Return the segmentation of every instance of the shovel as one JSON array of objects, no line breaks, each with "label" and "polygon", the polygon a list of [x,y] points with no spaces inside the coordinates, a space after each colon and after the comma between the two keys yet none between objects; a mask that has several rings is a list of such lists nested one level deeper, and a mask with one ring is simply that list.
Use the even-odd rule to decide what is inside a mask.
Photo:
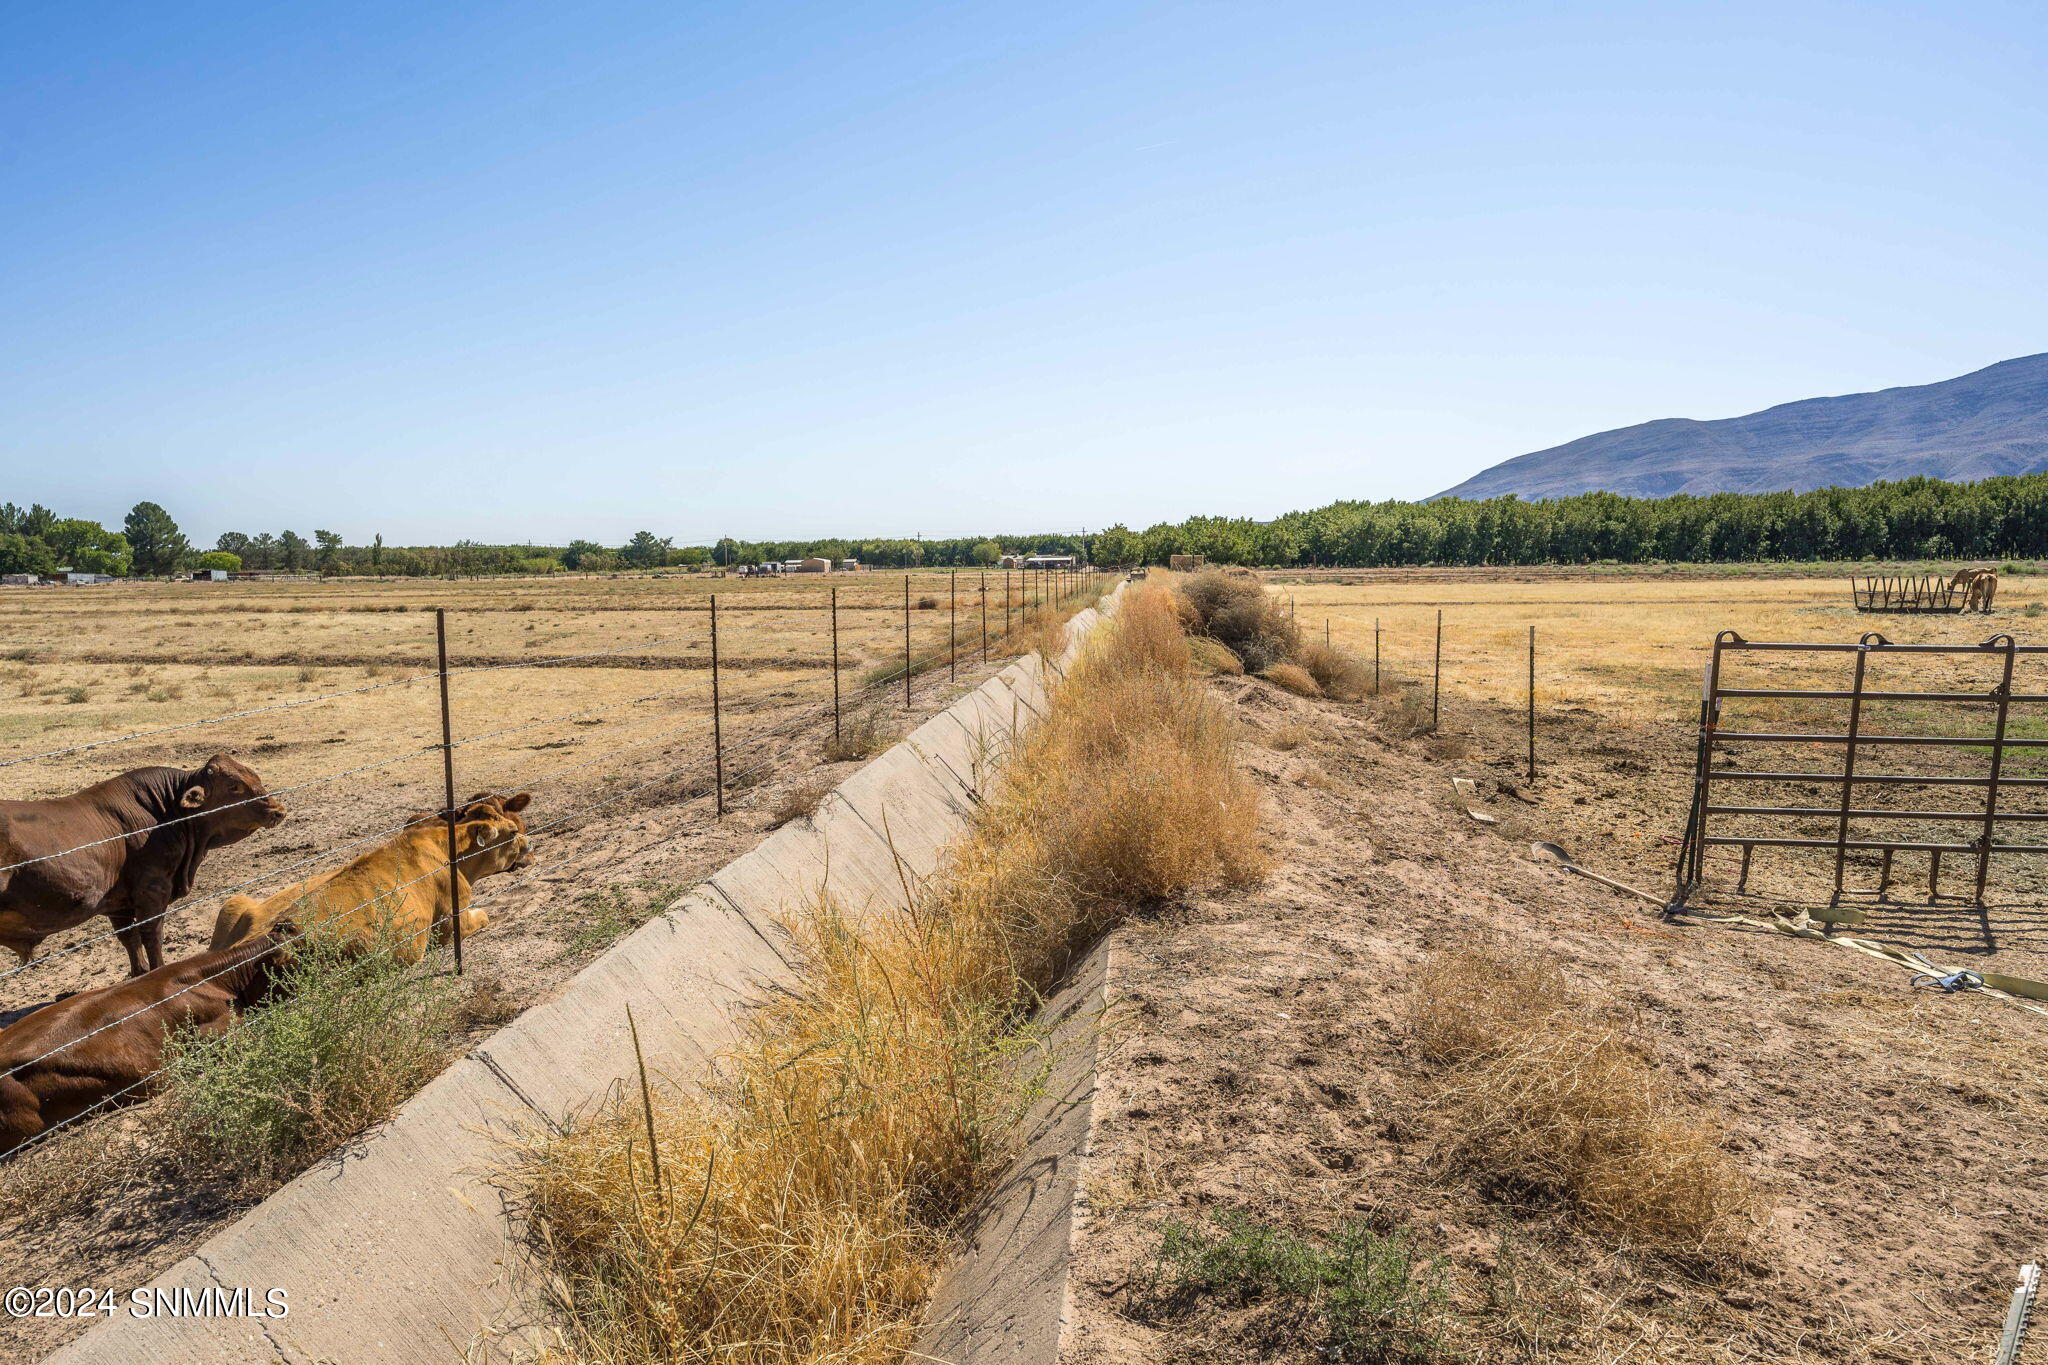
[{"label": "shovel", "polygon": [[1538,840],[1530,845],[1530,856],[1537,861],[1558,864],[1570,871],[1596,882],[1631,895],[1661,908],[1667,903],[1663,899],[1618,881],[1593,872],[1577,864],[1563,848],[1553,843]]}]

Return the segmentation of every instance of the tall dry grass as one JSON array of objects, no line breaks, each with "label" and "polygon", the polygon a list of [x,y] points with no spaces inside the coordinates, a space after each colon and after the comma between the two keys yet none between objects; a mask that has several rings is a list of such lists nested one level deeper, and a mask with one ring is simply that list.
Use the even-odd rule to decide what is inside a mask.
[{"label": "tall dry grass", "polygon": [[787,919],[805,964],[802,989],[763,1005],[705,1090],[648,1089],[589,1115],[525,1153],[520,1175],[582,1360],[612,1365],[682,1361],[742,1365],[862,1365],[897,1360],[910,1344],[951,1224],[1002,1160],[1031,1079],[1016,1064],[1020,1025],[1081,943],[1134,908],[1205,884],[1247,878],[1261,869],[1255,792],[1234,765],[1229,717],[1193,681],[1173,602],[1158,588],[1134,591],[1052,697],[1046,721],[1017,743],[999,788],[908,912],[854,919],[828,903],[798,908]]},{"label": "tall dry grass", "polygon": [[1444,1066],[1433,1096],[1451,1123],[1450,1155],[1485,1174],[1557,1200],[1605,1227],[1653,1248],[1719,1253],[1739,1246],[1754,1225],[1759,1196],[1723,1148],[1711,1114],[1685,1101],[1625,1023],[1610,1016],[1574,987],[1560,962],[1531,953],[1478,949],[1439,954],[1416,972],[1415,1033],[1425,1055]]}]

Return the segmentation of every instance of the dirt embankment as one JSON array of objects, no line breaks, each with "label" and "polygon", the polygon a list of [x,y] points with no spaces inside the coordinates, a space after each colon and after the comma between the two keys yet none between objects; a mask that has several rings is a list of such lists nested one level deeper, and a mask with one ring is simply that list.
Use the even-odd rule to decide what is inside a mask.
[{"label": "dirt embankment", "polygon": [[[1302,700],[1250,679],[1218,680],[1246,722],[1245,760],[1266,787],[1277,871],[1259,888],[1215,894],[1114,935],[1111,1012],[1098,1101],[1091,1218],[1076,1270],[1079,1322],[1073,1365],[1331,1360],[1329,1344],[1281,1294],[1221,1295],[1163,1306],[1153,1295],[1164,1224],[1215,1230],[1219,1212],[1322,1240],[1349,1220],[1408,1242],[1418,1272],[1442,1277],[1428,1354],[1343,1357],[1508,1362],[1980,1362],[1989,1358],[2018,1264],[2048,1252],[2048,1021],[1989,999],[1911,989],[1905,972],[1845,950],[1764,933],[1660,924],[1653,909],[1525,858],[1528,837],[1557,837],[1601,871],[1644,877],[1668,866],[1676,752],[1574,717],[1526,806],[1502,790],[1517,785],[1512,745],[1459,746],[1387,737],[1371,708]],[[1413,1036],[1414,970],[1434,954],[1491,943],[1554,959],[1685,1104],[1719,1132],[1719,1146],[1757,1189],[1761,1213],[1739,1253],[1700,1257],[1630,1243],[1554,1194],[1490,1176],[1484,1162],[1457,1155],[1436,1095],[1444,1077]],[[1920,911],[1921,934],[1967,944],[1976,911]],[[1500,824],[1480,825],[1452,795],[1451,777],[1473,776]],[[1642,789],[1633,826],[1610,818]],[[1249,1257],[1230,1268],[1252,1278],[1271,1269]]]}]

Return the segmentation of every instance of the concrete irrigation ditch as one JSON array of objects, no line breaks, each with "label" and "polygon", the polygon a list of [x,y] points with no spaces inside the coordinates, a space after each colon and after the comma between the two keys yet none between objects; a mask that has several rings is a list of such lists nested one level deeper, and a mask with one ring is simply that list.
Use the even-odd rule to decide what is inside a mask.
[{"label": "concrete irrigation ditch", "polygon": [[[1009,735],[1030,724],[1045,700],[1047,662],[1027,654],[844,781],[807,821],[789,823],[597,959],[547,1002],[534,1007],[448,1068],[376,1131],[300,1176],[146,1286],[151,1303],[247,1290],[248,1316],[127,1316],[109,1318],[47,1358],[48,1365],[270,1365],[445,1365],[454,1360],[517,1360],[542,1347],[550,1335],[531,1311],[540,1287],[522,1249],[519,1211],[489,1179],[509,1134],[581,1108],[636,1073],[626,1010],[631,1006],[651,1071],[687,1083],[735,1038],[734,1016],[761,993],[796,981],[774,922],[778,910],[828,893],[846,906],[896,910],[964,829]],[[962,1261],[940,1286],[928,1352],[961,1365],[1049,1359],[1059,1340],[1068,1231],[1078,1187],[1072,1161],[1085,1135],[1093,1053],[1085,1038],[1103,980],[1098,956],[1051,1005],[1059,1032],[1078,1040],[1034,1115],[1019,1166],[980,1208]],[[1101,618],[1090,608],[1071,620],[1062,669]],[[263,1317],[272,1287],[288,1292],[289,1316]]]}]

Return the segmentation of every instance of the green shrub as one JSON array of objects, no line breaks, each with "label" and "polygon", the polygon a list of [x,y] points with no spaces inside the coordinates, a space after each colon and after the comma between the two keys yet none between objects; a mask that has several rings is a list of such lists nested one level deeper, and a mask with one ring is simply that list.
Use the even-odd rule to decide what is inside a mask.
[{"label": "green shrub", "polygon": [[267,1182],[286,1178],[339,1142],[380,1120],[441,1069],[459,1006],[460,988],[454,978],[401,962],[388,943],[369,953],[354,952],[310,934],[294,942],[277,998],[219,1037],[184,1034],[173,1038],[166,1054],[167,1107],[174,1149],[198,1171]]},{"label": "green shrub", "polygon": [[1149,1264],[1133,1277],[1132,1305],[1139,1314],[1164,1321],[1190,1313],[1207,1301],[1229,1309],[1258,1305],[1265,1310],[1250,1331],[1290,1346],[1312,1340],[1326,1358],[1343,1361],[1421,1362],[1435,1359],[1440,1346],[1439,1329],[1447,1314],[1447,1269],[1441,1257],[1423,1261],[1402,1232],[1378,1233],[1361,1223],[1346,1221],[1327,1239],[1309,1239],[1226,1210],[1214,1215],[1209,1229],[1174,1223],[1164,1225]]}]

